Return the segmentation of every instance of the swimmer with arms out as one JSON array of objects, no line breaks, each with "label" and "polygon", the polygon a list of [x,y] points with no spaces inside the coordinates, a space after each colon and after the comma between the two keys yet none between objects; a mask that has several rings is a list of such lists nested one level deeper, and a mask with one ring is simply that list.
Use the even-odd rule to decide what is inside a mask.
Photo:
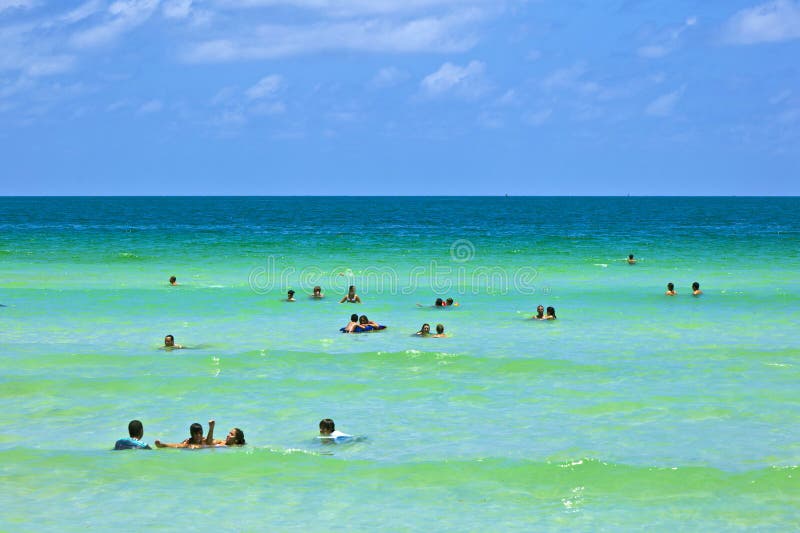
[{"label": "swimmer with arms out", "polygon": [[143,433],[143,424],[138,420],[131,420],[128,426],[129,438],[123,438],[116,441],[114,448],[114,450],[143,449],[151,450],[151,448],[148,444],[142,441]]},{"label": "swimmer with arms out", "polygon": [[339,303],[346,303],[344,302],[353,303],[361,303],[360,297],[356,294],[354,285],[349,286],[348,294],[341,299]]},{"label": "swimmer with arms out", "polygon": [[208,423],[208,433],[205,440],[205,445],[208,446],[223,447],[242,446],[246,444],[243,432],[241,429],[235,427],[231,429],[225,439],[226,440],[214,440],[213,435],[215,424],[215,420],[211,419]]},{"label": "swimmer with arms out", "polygon": [[674,284],[670,281],[667,285],[667,289],[665,293],[665,295],[669,296],[673,296],[677,295],[677,293],[674,288]]},{"label": "swimmer with arms out", "polygon": [[171,350],[176,349],[180,349],[185,348],[179,344],[175,344],[174,339],[174,335],[169,334],[164,337],[164,349]]},{"label": "swimmer with arms out", "polygon": [[156,447],[161,448],[200,448],[204,446],[206,440],[203,436],[203,429],[201,424],[197,423],[192,423],[189,429],[190,433],[190,438],[187,439],[180,443],[164,443],[159,440],[155,440]]},{"label": "swimmer with arms out", "polygon": [[344,433],[335,429],[335,422],[331,419],[324,419],[319,422],[320,434],[318,438],[324,443],[329,444],[344,442],[351,440],[353,436]]}]

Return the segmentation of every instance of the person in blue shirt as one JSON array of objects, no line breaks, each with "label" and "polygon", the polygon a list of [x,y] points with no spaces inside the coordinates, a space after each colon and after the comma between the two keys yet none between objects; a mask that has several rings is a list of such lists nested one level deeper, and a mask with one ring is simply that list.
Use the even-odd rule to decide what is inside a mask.
[{"label": "person in blue shirt", "polygon": [[143,436],[143,424],[138,420],[131,420],[128,426],[129,434],[129,438],[123,438],[116,441],[114,448],[114,450],[141,449],[151,449],[149,445],[141,440]]}]

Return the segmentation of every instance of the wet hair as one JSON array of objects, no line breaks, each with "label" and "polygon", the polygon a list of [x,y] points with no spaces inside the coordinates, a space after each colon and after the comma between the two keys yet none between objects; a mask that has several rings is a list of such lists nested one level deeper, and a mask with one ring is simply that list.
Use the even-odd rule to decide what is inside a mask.
[{"label": "wet hair", "polygon": [[426,325],[429,331],[430,329],[430,324],[424,322],[420,329],[420,333],[421,332],[425,329]]},{"label": "wet hair", "polygon": [[348,293],[355,293],[355,287],[354,285],[350,285],[348,289]]},{"label": "wet hair", "polygon": [[444,328],[443,324],[437,324],[436,328],[437,334],[441,334],[444,332]]},{"label": "wet hair", "polygon": [[169,278],[169,282],[171,283],[175,283],[177,280],[176,276],[172,276]]},{"label": "wet hair", "polygon": [[695,290],[699,290],[700,284],[696,281],[692,283],[692,289]]},{"label": "wet hair", "polygon": [[358,322],[358,318],[359,318],[357,314],[352,314],[350,318],[350,321],[353,322]]},{"label": "wet hair", "polygon": [[437,298],[435,302],[435,306],[444,306],[444,302],[441,298]]},{"label": "wet hair", "polygon": [[331,432],[335,431],[335,424],[333,420],[328,418],[324,419],[319,422],[319,427],[321,431],[324,430],[327,432]]},{"label": "wet hair", "polygon": [[143,425],[141,421],[137,420],[131,420],[128,425],[129,436],[132,438],[141,438],[143,435]]},{"label": "wet hair", "polygon": [[244,434],[242,430],[238,428],[233,428],[234,434],[234,445],[236,445],[241,446],[246,444]]},{"label": "wet hair", "polygon": [[454,301],[453,298],[447,298],[446,303],[448,306],[453,305]]},{"label": "wet hair", "polygon": [[165,342],[168,338],[169,339],[174,343],[174,336],[170,334],[169,334],[165,336]]},{"label": "wet hair", "polygon": [[320,286],[316,286],[313,288],[313,292],[316,293],[321,292],[321,288]]},{"label": "wet hair", "polygon": [[194,435],[194,434],[199,432],[202,436],[203,430],[202,425],[198,423],[192,423],[189,429],[190,435]]},{"label": "wet hair", "polygon": [[361,315],[359,318],[359,323],[361,324],[365,324],[369,322],[368,317],[365,315]]},{"label": "wet hair", "polygon": [[288,293],[286,294],[290,295],[290,296],[295,294],[295,291],[291,290],[288,290]]},{"label": "wet hair", "polygon": [[628,259],[632,260],[633,258],[634,260],[634,256],[633,254],[629,254]]},{"label": "wet hair", "polygon": [[670,291],[673,291],[674,289],[674,284],[671,282],[670,281],[667,285],[667,289]]},{"label": "wet hair", "polygon": [[550,306],[548,307],[547,308],[546,313],[548,316],[552,316],[553,318],[557,318],[556,315],[554,307]]}]

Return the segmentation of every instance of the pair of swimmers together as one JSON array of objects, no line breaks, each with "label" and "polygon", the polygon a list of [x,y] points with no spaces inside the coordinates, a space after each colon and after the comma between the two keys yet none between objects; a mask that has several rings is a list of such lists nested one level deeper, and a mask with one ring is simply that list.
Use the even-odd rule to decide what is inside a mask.
[{"label": "pair of swimmers together", "polygon": [[202,425],[198,423],[194,423],[189,427],[190,437],[179,443],[165,443],[155,439],[156,448],[186,448],[225,447],[242,446],[246,444],[243,431],[235,427],[231,429],[224,440],[220,440],[214,439],[214,434],[215,420],[209,420],[208,425],[208,432],[204,438]]},{"label": "pair of swimmers together", "polygon": [[546,314],[545,309],[542,305],[537,305],[537,314],[532,317],[532,319],[537,320],[556,320],[556,313],[554,307],[550,306],[546,308]]},{"label": "pair of swimmers together", "polygon": [[[703,293],[701,292],[699,283],[695,281],[692,284],[692,296],[699,296]],[[667,289],[665,295],[669,296],[673,296],[677,295],[677,293],[672,282],[667,283]]]},{"label": "pair of swimmers together", "polygon": [[[437,298],[434,303],[433,307],[445,307],[458,306],[459,304],[452,299],[454,298],[447,298],[445,301],[441,298]],[[423,305],[418,303],[417,306],[420,307],[424,307]]]},{"label": "pair of swimmers together", "polygon": [[[315,286],[311,295],[310,294],[310,298],[315,299],[321,299],[325,297],[321,290],[321,286]],[[295,296],[295,291],[291,289],[287,291],[287,301],[292,302],[296,301]]]},{"label": "pair of swimmers together", "polygon": [[361,315],[360,317],[356,314],[351,314],[350,321],[345,327],[339,329],[344,333],[357,333],[385,329],[386,327],[368,319],[367,315]]},{"label": "pair of swimmers together", "polygon": [[429,336],[435,338],[439,338],[446,337],[443,324],[437,324],[436,329],[436,334],[431,335],[431,327],[429,323],[424,323],[419,331],[414,334],[420,336]]}]

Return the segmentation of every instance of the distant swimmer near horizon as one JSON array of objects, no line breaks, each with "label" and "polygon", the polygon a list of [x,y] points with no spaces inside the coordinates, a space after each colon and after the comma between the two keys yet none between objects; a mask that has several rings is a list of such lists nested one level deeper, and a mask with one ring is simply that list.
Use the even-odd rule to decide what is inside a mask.
[{"label": "distant swimmer near horizon", "polygon": [[294,302],[296,301],[294,297],[295,291],[293,290],[288,290],[287,295],[287,299],[286,301],[290,302]]},{"label": "distant swimmer near horizon", "polygon": [[629,254],[628,259],[627,257],[627,262],[629,265],[633,265],[636,264],[636,259],[635,259],[633,254]]},{"label": "distant swimmer near horizon", "polygon": [[114,450],[143,449],[151,450],[151,448],[148,444],[142,441],[143,435],[143,424],[138,420],[131,420],[128,425],[129,437],[117,440],[114,447]]},{"label": "distant swimmer near horizon", "polygon": [[175,277],[174,275],[170,277],[169,280],[170,285],[175,286],[177,286],[178,285],[176,275]]}]

